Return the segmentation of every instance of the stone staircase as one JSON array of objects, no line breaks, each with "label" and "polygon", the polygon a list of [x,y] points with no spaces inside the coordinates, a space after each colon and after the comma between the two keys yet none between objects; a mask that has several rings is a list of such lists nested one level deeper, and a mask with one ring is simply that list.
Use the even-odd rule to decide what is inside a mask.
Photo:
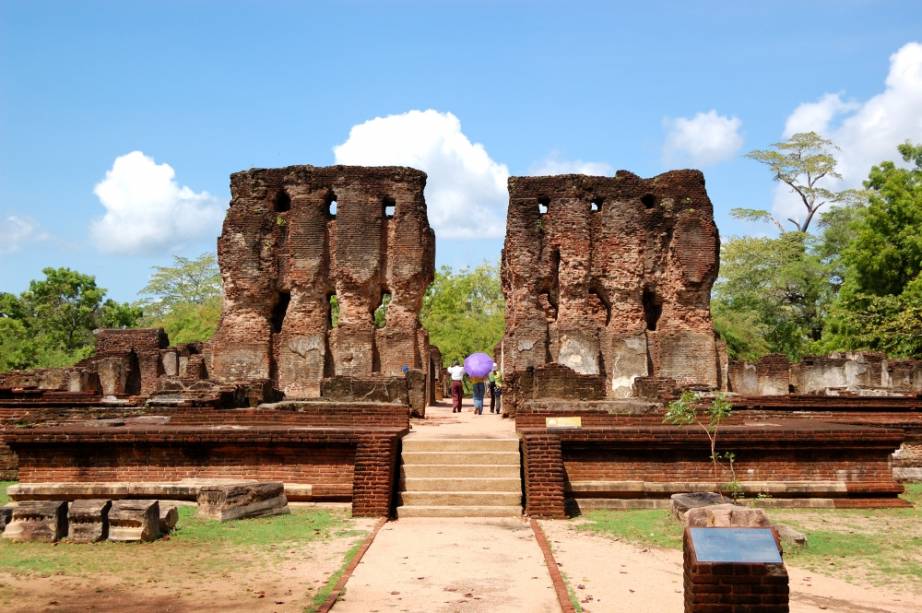
[{"label": "stone staircase", "polygon": [[522,515],[522,489],[520,469],[519,440],[514,438],[417,438],[411,436],[403,439],[400,497],[397,513],[398,518],[411,517],[508,517]]}]

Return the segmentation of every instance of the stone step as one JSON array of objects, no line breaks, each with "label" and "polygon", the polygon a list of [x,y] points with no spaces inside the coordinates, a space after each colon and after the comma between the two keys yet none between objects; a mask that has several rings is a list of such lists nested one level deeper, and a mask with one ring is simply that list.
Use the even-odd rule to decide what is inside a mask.
[{"label": "stone step", "polygon": [[462,492],[429,491],[410,491],[400,493],[400,501],[402,505],[427,506],[504,506],[521,505],[522,492],[492,491]]},{"label": "stone step", "polygon": [[450,478],[455,477],[480,478],[499,478],[499,477],[520,479],[520,466],[516,464],[405,464],[401,469],[401,476],[405,478],[418,478],[439,477]]},{"label": "stone step", "polygon": [[521,517],[523,508],[519,505],[497,506],[479,506],[469,505],[465,506],[455,505],[450,506],[436,505],[416,505],[412,506],[402,506],[397,509],[397,518],[416,517]]},{"label": "stone step", "polygon": [[421,439],[410,436],[403,439],[403,451],[441,451],[445,452],[452,451],[510,451],[517,452],[519,448],[519,438],[494,439],[474,438],[432,439]]},{"label": "stone step", "polygon": [[478,451],[474,452],[456,451],[404,451],[402,455],[403,465],[420,464],[476,464],[519,465],[520,459],[518,451]]},{"label": "stone step", "polygon": [[444,477],[440,476],[426,477],[412,477],[402,479],[401,490],[408,492],[434,492],[438,491],[461,492],[516,492],[521,493],[521,481],[517,474],[515,477]]}]

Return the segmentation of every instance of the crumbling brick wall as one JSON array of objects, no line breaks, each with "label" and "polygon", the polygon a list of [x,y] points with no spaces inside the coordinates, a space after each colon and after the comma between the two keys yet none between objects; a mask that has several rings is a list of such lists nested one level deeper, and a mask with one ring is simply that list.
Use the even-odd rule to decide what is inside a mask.
[{"label": "crumbling brick wall", "polygon": [[[434,235],[428,223],[423,192],[426,180],[425,173],[404,167],[296,166],[278,169],[256,169],[231,175],[232,199],[218,243],[218,254],[224,287],[224,304],[220,325],[212,343],[210,375],[222,380],[270,379],[288,397],[319,397],[322,378],[337,375],[361,377],[401,374],[403,366],[427,371],[428,339],[418,317],[425,291],[434,276]],[[387,294],[390,298],[384,327],[376,328],[373,315]],[[338,301],[338,326],[333,326],[331,295]]]},{"label": "crumbling brick wall", "polygon": [[722,380],[717,337],[712,328],[709,306],[710,290],[718,271],[719,239],[702,173],[681,169],[646,180],[621,170],[614,178],[579,175],[510,178],[507,230],[502,260],[502,279],[506,305],[506,332],[503,345],[504,367],[507,374],[555,361],[582,375],[602,375],[608,397],[630,397],[634,378],[645,376],[671,377],[680,385],[703,384],[719,388]]}]

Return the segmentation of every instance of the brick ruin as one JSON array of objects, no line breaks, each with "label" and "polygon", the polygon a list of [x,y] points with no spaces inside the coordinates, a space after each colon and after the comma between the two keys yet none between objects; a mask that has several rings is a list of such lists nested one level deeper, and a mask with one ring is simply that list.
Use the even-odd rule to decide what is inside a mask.
[{"label": "brick ruin", "polygon": [[[94,355],[73,367],[0,374],[0,477],[20,477],[17,499],[108,497],[130,490],[130,495],[195,499],[202,478],[282,480],[290,500],[351,500],[355,515],[386,515],[393,510],[402,437],[409,431],[410,410],[424,418],[426,404],[445,392],[440,352],[430,345],[418,317],[424,293],[434,276],[434,240],[423,197],[426,175],[411,168],[294,167],[236,172],[231,178],[232,200],[218,245],[225,298],[220,327],[211,342],[171,346],[162,330],[98,330]],[[615,176],[512,177],[501,277],[506,301],[506,335],[497,351],[506,376],[505,416],[514,418],[521,442],[526,512],[556,518],[577,507],[659,505],[673,492],[716,488],[731,477],[712,471],[702,433],[662,424],[664,403],[690,387],[707,395],[722,389],[732,395],[735,411],[722,438],[737,455],[742,487],[749,493],[770,493],[782,504],[898,506],[901,487],[893,478],[922,479],[922,364],[867,354],[816,357],[792,365],[782,356],[767,356],[754,365],[730,362],[710,323],[709,296],[718,268],[719,240],[702,173],[683,169],[645,180],[622,170]],[[565,430],[547,426],[549,417],[579,417],[582,427]],[[897,460],[889,455],[906,440]]]},{"label": "brick ruin", "polygon": [[644,179],[622,170],[614,177],[567,175],[548,177],[514,177],[510,179],[507,230],[502,259],[502,280],[506,303],[506,331],[503,343],[503,364],[505,372],[539,371],[551,363],[567,367],[606,398],[632,397],[637,378],[667,378],[682,383],[721,388],[723,375],[721,346],[712,328],[709,304],[711,287],[718,272],[719,239],[702,173],[683,169]]}]

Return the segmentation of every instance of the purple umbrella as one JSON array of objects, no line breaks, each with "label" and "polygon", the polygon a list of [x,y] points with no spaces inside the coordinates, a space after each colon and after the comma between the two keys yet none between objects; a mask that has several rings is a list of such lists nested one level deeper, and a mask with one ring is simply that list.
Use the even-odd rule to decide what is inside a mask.
[{"label": "purple umbrella", "polygon": [[488,355],[482,352],[478,352],[470,355],[464,359],[464,369],[467,374],[472,377],[485,377],[492,371],[494,360]]}]

